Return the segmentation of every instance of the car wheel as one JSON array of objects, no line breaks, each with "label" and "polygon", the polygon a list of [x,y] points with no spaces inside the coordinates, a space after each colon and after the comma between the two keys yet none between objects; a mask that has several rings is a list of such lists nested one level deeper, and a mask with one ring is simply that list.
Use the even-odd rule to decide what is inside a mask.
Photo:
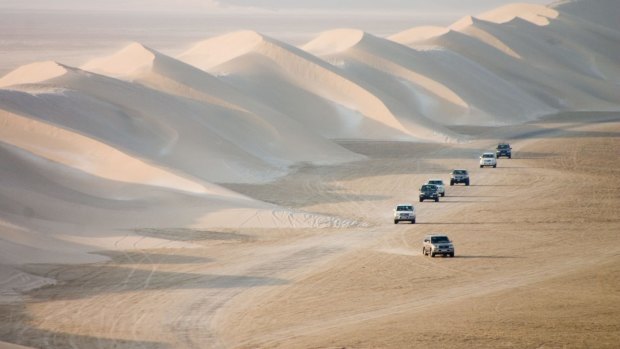
[{"label": "car wheel", "polygon": [[483,168],[483,165],[480,165],[480,168]]},{"label": "car wheel", "polygon": [[437,198],[434,199],[436,203],[437,202],[439,201],[439,200],[438,196]]},{"label": "car wheel", "polygon": [[453,186],[454,185],[454,181],[450,181],[450,186]]},{"label": "car wheel", "polygon": [[453,256],[454,258],[454,253],[453,252],[448,255],[452,258]]},{"label": "car wheel", "polygon": [[465,184],[467,186],[471,185],[470,184],[469,181],[466,181]]},{"label": "car wheel", "polygon": [[497,165],[493,165],[493,168],[496,168]]},{"label": "car wheel", "polygon": [[416,220],[414,219],[410,221],[412,222],[410,223],[415,224],[416,222]]},{"label": "car wheel", "polygon": [[399,221],[398,220],[394,220],[394,224],[398,224]]},{"label": "car wheel", "polygon": [[434,258],[435,256],[435,254],[431,249],[430,253],[430,257]]},{"label": "car wheel", "polygon": [[445,197],[445,192],[440,194],[442,195],[440,196]]}]

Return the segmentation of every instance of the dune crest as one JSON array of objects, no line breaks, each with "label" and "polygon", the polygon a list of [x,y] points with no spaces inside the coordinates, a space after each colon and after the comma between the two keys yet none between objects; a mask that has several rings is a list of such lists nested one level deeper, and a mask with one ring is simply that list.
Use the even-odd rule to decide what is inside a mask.
[{"label": "dune crest", "polygon": [[391,35],[387,37],[390,40],[407,45],[418,43],[422,43],[427,40],[447,33],[449,29],[445,27],[435,26],[422,26],[418,27],[414,27],[410,29]]},{"label": "dune crest", "polygon": [[138,73],[141,70],[147,69],[152,66],[156,57],[156,53],[152,50],[139,43],[132,43],[120,51],[110,57],[106,57],[93,60],[87,63],[81,67],[82,69],[99,73],[115,77],[125,76]]},{"label": "dune crest", "polygon": [[265,41],[265,37],[254,31],[245,30],[230,33],[196,43],[192,48],[181,54],[178,58],[183,61],[206,70],[210,68],[231,60],[251,51]]},{"label": "dune crest", "polygon": [[550,24],[550,19],[555,19],[559,17],[559,12],[556,10],[550,7],[538,4],[518,3],[512,3],[478,15],[477,17],[484,20],[500,24],[509,22],[516,18],[520,18],[531,23],[541,26],[546,26]]},{"label": "dune crest", "polygon": [[38,62],[22,66],[9,73],[0,79],[0,88],[21,84],[31,84],[49,80],[66,74],[68,71],[67,67],[59,63],[52,61],[47,61],[43,62]]},{"label": "dune crest", "polygon": [[330,55],[344,51],[358,44],[363,39],[366,34],[364,31],[353,29],[336,29],[331,31],[323,32],[313,40],[301,46],[302,49],[318,56]]}]

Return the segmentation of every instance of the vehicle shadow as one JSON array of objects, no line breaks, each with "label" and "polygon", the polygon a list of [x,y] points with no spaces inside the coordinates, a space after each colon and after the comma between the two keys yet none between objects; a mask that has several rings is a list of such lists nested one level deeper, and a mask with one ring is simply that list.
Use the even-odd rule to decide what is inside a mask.
[{"label": "vehicle shadow", "polygon": [[416,222],[416,224],[427,225],[513,225],[516,223],[512,222]]},{"label": "vehicle shadow", "polygon": [[515,256],[506,256],[486,255],[458,255],[458,254],[454,256],[454,258],[467,259],[512,259],[523,258],[525,257]]}]

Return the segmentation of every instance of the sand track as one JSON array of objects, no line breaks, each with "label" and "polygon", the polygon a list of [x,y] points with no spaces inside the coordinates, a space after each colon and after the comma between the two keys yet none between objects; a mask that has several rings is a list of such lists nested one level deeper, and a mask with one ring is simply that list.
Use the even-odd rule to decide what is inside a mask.
[{"label": "sand track", "polygon": [[[185,236],[199,248],[100,252],[113,260],[104,264],[74,265],[27,265],[24,271],[58,280],[58,284],[32,291],[23,303],[0,305],[0,340],[33,347],[72,348],[389,348],[441,346],[476,347],[613,347],[620,338],[618,285],[620,188],[612,179],[619,174],[620,120],[619,114],[592,114],[592,123],[566,116],[514,127],[468,130],[477,140],[466,144],[445,146],[392,142],[341,142],[346,148],[367,156],[368,160],[328,167],[305,166],[286,177],[267,185],[225,185],[253,198],[303,210],[358,220],[365,224],[337,229],[246,229],[206,232],[179,230],[175,232],[144,230],[145,236]],[[473,185],[448,187],[446,196],[438,203],[418,203],[415,196],[418,185],[432,176],[447,179],[450,168],[470,168]],[[457,257],[430,259],[420,254],[420,238],[430,232],[446,232],[456,241]],[[477,169],[476,154],[493,146],[501,138],[512,142],[516,158],[500,161],[498,169]],[[412,201],[418,209],[418,224],[392,224],[390,215],[394,203]]]}]

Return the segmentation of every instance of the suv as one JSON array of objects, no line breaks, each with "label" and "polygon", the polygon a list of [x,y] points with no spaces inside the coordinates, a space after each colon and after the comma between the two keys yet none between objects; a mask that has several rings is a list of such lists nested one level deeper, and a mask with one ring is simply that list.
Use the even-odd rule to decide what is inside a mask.
[{"label": "suv", "polygon": [[431,256],[429,257],[434,257],[438,254],[442,254],[443,256],[447,256],[454,257],[454,247],[452,241],[445,235],[434,234],[425,236],[423,243],[422,254]]},{"label": "suv", "polygon": [[511,159],[511,148],[509,144],[507,143],[499,143],[497,146],[496,150],[496,154],[497,158],[501,157],[502,156],[509,157],[507,158]]},{"label": "suv", "polygon": [[480,157],[480,168],[484,167],[485,166],[491,166],[496,169],[497,163],[497,158],[495,153],[488,152],[484,152]]},{"label": "suv", "polygon": [[403,204],[398,204],[394,210],[394,224],[398,224],[401,221],[408,221],[415,225],[416,219],[415,209],[413,205],[409,203]]},{"label": "suv", "polygon": [[445,186],[443,180],[439,179],[429,179],[426,184],[432,184],[437,186],[439,194],[443,197],[445,196]]},{"label": "suv", "polygon": [[434,199],[435,203],[439,201],[439,193],[438,188],[436,185],[432,184],[425,184],[423,185],[422,185],[419,191],[419,201],[422,202],[426,199]]},{"label": "suv", "polygon": [[469,175],[467,171],[468,170],[460,169],[454,169],[451,173],[450,185],[452,186],[455,184],[459,183],[463,183],[467,186],[469,186],[470,182]]}]

